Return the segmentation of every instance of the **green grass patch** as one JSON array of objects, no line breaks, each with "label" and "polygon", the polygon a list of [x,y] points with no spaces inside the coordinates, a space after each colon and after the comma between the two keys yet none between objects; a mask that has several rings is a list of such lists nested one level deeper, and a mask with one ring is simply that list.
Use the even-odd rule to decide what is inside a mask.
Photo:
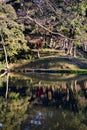
[{"label": "green grass patch", "polygon": [[21,70],[27,70],[31,71],[32,70],[36,70],[33,72],[42,73],[62,73],[77,74],[87,74],[87,60],[79,60],[78,58],[60,57],[55,57],[51,56],[51,57],[42,58],[38,59],[35,59],[31,61],[30,60],[28,61],[29,60],[25,61],[27,60],[24,61],[22,60],[18,62],[15,64],[10,65],[10,67],[12,70],[16,70],[17,73],[17,70],[20,70],[21,73]]},{"label": "green grass patch", "polygon": [[87,74],[87,69],[79,69],[77,70],[57,70],[58,73],[67,73],[74,74],[72,73],[79,74]]}]

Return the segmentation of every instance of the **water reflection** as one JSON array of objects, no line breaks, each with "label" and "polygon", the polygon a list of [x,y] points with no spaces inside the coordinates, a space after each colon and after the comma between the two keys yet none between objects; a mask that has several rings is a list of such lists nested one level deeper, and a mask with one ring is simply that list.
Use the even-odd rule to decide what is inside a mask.
[{"label": "water reflection", "polygon": [[[16,76],[8,75],[6,76],[1,78],[0,83],[0,129],[3,130],[16,130],[14,129],[21,130],[36,130],[34,129],[42,130],[40,129],[47,130],[76,130],[87,130],[87,78],[85,75],[81,75],[70,78],[68,74],[69,79],[67,78],[58,78],[58,80],[47,80],[47,78],[43,80],[44,75],[40,78],[29,76]],[[51,75],[51,79],[54,77],[56,76],[52,76]]]},{"label": "water reflection", "polygon": [[65,81],[59,82],[55,84],[51,85],[48,84],[48,87],[47,85],[45,86],[42,84],[43,85],[39,84],[38,84],[31,88],[31,98],[30,100],[31,104],[36,105],[42,105],[40,104],[47,106],[54,106],[58,108],[66,109],[71,111],[78,112],[80,107],[82,107],[86,105],[87,105],[86,102],[87,93],[86,84],[87,81],[85,80],[80,81],[78,80],[72,80],[70,81]]}]

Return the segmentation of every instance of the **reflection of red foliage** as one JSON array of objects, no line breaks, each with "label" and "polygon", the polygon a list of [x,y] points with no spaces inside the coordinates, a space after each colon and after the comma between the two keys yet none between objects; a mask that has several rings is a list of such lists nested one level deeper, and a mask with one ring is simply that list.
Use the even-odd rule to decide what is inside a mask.
[{"label": "reflection of red foliage", "polygon": [[38,97],[42,96],[41,95],[40,91],[39,89],[37,93]]},{"label": "reflection of red foliage", "polygon": [[38,89],[37,93],[38,97],[41,97],[39,96],[44,95],[43,88],[42,87]]}]

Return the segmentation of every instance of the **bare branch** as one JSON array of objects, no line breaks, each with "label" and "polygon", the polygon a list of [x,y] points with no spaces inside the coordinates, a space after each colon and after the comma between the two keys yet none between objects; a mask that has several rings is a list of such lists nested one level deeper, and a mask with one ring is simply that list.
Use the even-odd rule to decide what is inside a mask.
[{"label": "bare branch", "polygon": [[0,78],[4,76],[6,73],[7,75],[7,71],[4,72],[4,73],[0,75]]},{"label": "bare branch", "polygon": [[58,35],[64,38],[74,41],[81,40],[79,39],[73,39],[63,35],[63,34],[56,32],[54,32],[50,30],[38,22],[36,22],[38,21],[34,19],[27,15],[27,18],[33,22],[34,22],[42,28],[50,33],[54,35]]}]

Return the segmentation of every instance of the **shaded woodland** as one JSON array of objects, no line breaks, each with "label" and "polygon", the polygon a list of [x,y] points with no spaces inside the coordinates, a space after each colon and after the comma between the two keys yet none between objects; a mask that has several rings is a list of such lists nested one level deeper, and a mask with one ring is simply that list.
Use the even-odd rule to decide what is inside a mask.
[{"label": "shaded woodland", "polygon": [[[5,58],[4,59],[4,54],[6,58],[10,62],[15,62],[20,59],[30,59],[35,58],[35,57],[37,51],[37,57],[40,58],[40,54],[39,50],[43,48],[44,49],[48,49],[46,48],[57,50],[64,50],[64,54],[72,56],[76,58],[77,52],[80,53],[80,56],[85,57],[85,56],[87,52],[87,1],[85,0],[42,0],[1,0],[0,5],[0,59],[2,62]],[[32,49],[36,49],[36,52],[32,51]],[[83,55],[81,55],[82,52]]]}]

